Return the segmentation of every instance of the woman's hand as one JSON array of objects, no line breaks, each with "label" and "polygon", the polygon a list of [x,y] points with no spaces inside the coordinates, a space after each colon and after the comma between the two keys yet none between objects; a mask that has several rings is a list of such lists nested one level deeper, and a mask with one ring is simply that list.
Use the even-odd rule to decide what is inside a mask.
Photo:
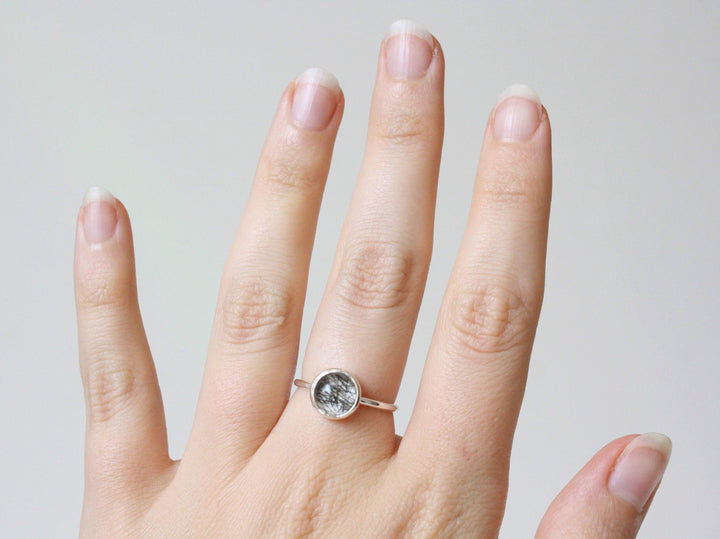
[{"label": "woman's hand", "polygon": [[[250,196],[223,274],[201,392],[190,439],[181,462],[169,459],[162,400],[137,301],[130,221],[123,205],[103,189],[90,189],[78,218],[75,271],[81,369],[87,404],[86,483],[81,531],[84,536],[212,537],[317,536],[348,537],[392,537],[497,536],[502,519],[507,490],[509,456],[541,304],[551,189],[551,135],[547,112],[531,89],[516,84],[504,93],[488,120],[466,230],[440,311],[412,418],[403,439],[396,436],[392,413],[363,406],[345,420],[330,421],[315,410],[305,388],[288,399],[295,369],[308,269],[318,212],[344,103],[341,90],[331,74],[312,68],[290,83],[282,97],[263,150]],[[329,280],[304,356],[303,379],[311,381],[326,368],[342,368],[357,376],[364,396],[392,404],[399,388],[430,262],[436,189],[443,137],[443,54],[437,41],[419,24],[399,20],[382,43],[363,163]],[[667,463],[671,444],[663,435],[621,437],[601,450],[555,500],[537,531],[540,537],[634,537]]]}]

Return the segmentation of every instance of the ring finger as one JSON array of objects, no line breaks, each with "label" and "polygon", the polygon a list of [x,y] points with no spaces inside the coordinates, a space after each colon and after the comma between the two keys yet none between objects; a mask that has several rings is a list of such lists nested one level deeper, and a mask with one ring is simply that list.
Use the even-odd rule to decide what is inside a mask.
[{"label": "ring finger", "polygon": [[[440,48],[430,33],[417,23],[399,21],[393,24],[381,48],[376,82],[371,107],[365,156],[342,233],[328,284],[309,340],[303,368],[303,379],[310,381],[321,371],[334,367],[346,369],[358,378],[364,396],[391,403],[396,397],[423,291],[431,254],[436,189],[443,134],[443,90],[444,64]],[[392,415],[374,410],[360,410],[350,421],[366,413],[377,419],[364,424],[376,432],[379,427],[394,435]],[[310,410],[308,399],[304,397],[291,404]],[[374,439],[383,439],[392,447],[394,436],[379,436]],[[325,420],[313,411],[319,422]]]}]

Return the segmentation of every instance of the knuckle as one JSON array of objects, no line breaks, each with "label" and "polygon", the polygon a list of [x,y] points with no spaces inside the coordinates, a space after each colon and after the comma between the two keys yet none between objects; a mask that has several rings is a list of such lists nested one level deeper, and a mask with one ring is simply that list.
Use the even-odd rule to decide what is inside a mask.
[{"label": "knuckle", "polygon": [[520,345],[531,335],[534,325],[534,311],[523,298],[521,294],[509,287],[486,283],[488,284],[461,287],[451,299],[450,316],[451,342],[458,353],[474,355],[500,353]]},{"label": "knuckle", "polygon": [[[330,469],[334,466],[331,459],[319,460],[302,462],[302,469],[296,473],[290,472],[294,480],[282,483],[282,498],[288,501],[281,506],[272,505],[265,521],[267,526],[263,531],[263,536],[282,537],[315,537],[322,534],[323,529],[328,536],[328,520],[332,521],[332,517],[335,513],[332,508],[339,502],[345,502],[343,490],[337,488],[329,477]],[[301,492],[297,493],[296,484],[305,485]]]},{"label": "knuckle", "polygon": [[132,282],[127,282],[119,276],[104,272],[98,272],[91,275],[87,275],[80,284],[77,289],[76,300],[78,308],[84,310],[92,310],[113,307],[117,308],[125,307],[129,304],[131,295]]},{"label": "knuckle", "polygon": [[506,185],[501,186],[493,186],[482,189],[482,199],[492,206],[498,206],[510,208],[525,208],[532,200],[526,191]]},{"label": "knuckle", "polygon": [[387,113],[381,122],[377,124],[375,134],[379,140],[393,146],[412,146],[426,142],[430,135],[430,131],[426,117],[420,111],[413,108],[397,107]]},{"label": "knuckle", "polygon": [[417,264],[416,257],[408,250],[395,243],[389,242],[363,242],[351,244],[346,248],[337,281],[337,291],[340,297],[352,305],[367,309],[389,309],[404,304],[407,300],[413,287]]},{"label": "knuckle", "polygon": [[272,188],[283,190],[294,190],[305,191],[317,189],[321,187],[323,182],[319,181],[318,175],[313,172],[312,168],[299,157],[294,154],[289,148],[285,148],[283,152],[279,155],[273,155],[263,167],[261,174],[262,181]]},{"label": "knuckle", "polygon": [[299,537],[311,537],[315,535],[321,527],[324,513],[328,512],[326,507],[327,503],[324,499],[324,494],[325,486],[323,481],[315,481],[307,483],[307,490],[302,505],[294,508],[290,515],[290,524],[288,531],[292,530]]},{"label": "knuckle", "polygon": [[449,482],[438,480],[438,474],[434,471],[430,473],[425,470],[403,487],[407,494],[405,498],[409,501],[398,507],[396,518],[398,535],[409,537],[457,537],[461,534],[458,525],[463,520],[461,515],[458,511],[459,506],[456,486]]},{"label": "knuckle", "polygon": [[492,180],[484,183],[481,187],[481,199],[492,205],[506,206],[512,208],[543,208],[549,204],[549,191],[546,187],[543,180],[535,170],[528,164],[518,163],[515,155],[514,162],[504,163],[502,158],[492,173]]},{"label": "knuckle", "polygon": [[85,380],[86,395],[89,417],[93,423],[102,423],[111,419],[128,405],[131,400],[136,388],[136,376],[131,367],[121,360],[104,358],[91,361],[88,365]]},{"label": "knuckle", "polygon": [[261,277],[234,278],[222,301],[219,313],[223,338],[229,343],[239,345],[245,345],[275,337],[282,333],[287,327],[293,314],[295,306],[292,295],[288,287]]}]

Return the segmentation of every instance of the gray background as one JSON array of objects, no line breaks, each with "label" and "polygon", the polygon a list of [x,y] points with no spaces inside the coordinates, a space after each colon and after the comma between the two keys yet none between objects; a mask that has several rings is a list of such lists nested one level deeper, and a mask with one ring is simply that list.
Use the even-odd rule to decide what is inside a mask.
[{"label": "gray background", "polygon": [[398,427],[402,432],[408,420],[437,309],[463,229],[485,119],[501,89],[515,81],[531,84],[542,97],[553,123],[555,176],[546,297],[513,454],[510,491],[502,537],[531,537],[550,500],[594,452],[615,436],[658,429],[674,438],[674,455],[641,537],[717,537],[720,475],[718,406],[720,322],[718,223],[720,8],[719,2],[396,2],[369,0],[357,3],[323,2],[3,2],[0,8],[0,231],[3,258],[0,268],[0,433],[0,534],[7,537],[74,536],[77,532],[82,492],[83,399],[78,370],[71,277],[74,221],[85,187],[98,184],[106,186],[128,205],[135,231],[141,303],[164,394],[172,456],[180,458],[190,429],[220,273],[247,194],[261,144],[284,85],[307,66],[318,65],[334,71],[344,88],[347,105],[320,219],[306,309],[310,321],[317,307],[361,156],[379,42],[391,21],[403,17],[423,21],[442,43],[447,59],[447,133],[440,181],[434,261],[401,394]]}]

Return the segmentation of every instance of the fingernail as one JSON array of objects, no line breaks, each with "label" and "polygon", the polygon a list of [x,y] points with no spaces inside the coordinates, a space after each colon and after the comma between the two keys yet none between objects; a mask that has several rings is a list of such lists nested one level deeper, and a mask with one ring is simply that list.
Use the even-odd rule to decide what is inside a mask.
[{"label": "fingernail", "polygon": [[421,24],[410,20],[398,20],[391,25],[386,36],[385,52],[386,56],[386,67],[390,77],[398,79],[417,79],[424,76],[432,60],[434,44],[433,38],[429,31]]},{"label": "fingernail", "polygon": [[495,109],[494,124],[494,133],[496,138],[503,141],[524,141],[531,138],[540,124],[542,105],[539,97],[536,92],[526,85],[514,84],[504,90],[500,95]]},{"label": "fingernail", "polygon": [[296,78],[296,86],[293,97],[292,112],[293,119],[301,128],[313,131],[320,131],[327,127],[336,110],[340,94],[340,86],[334,75],[328,71],[320,68],[309,68]]},{"label": "fingernail", "polygon": [[671,440],[667,436],[657,433],[647,433],[637,437],[628,445],[620,456],[608,481],[608,488],[613,495],[632,504],[640,513],[643,509],[648,500],[660,482],[670,457],[672,446]]},{"label": "fingernail", "polygon": [[114,196],[108,191],[101,187],[90,187],[85,196],[83,202],[83,223],[85,239],[90,243],[100,243],[106,241],[114,235],[118,220],[117,217],[116,202]]}]

